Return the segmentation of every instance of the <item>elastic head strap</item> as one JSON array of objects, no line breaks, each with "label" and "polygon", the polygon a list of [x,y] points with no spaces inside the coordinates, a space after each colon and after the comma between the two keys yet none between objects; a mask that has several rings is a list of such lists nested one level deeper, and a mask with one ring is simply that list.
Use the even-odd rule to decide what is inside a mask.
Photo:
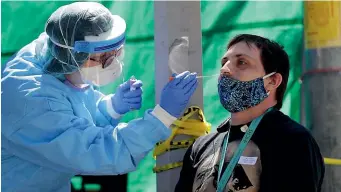
[{"label": "elastic head strap", "polygon": [[265,79],[275,74],[277,72],[273,72],[268,74],[264,76],[263,75],[263,79]]}]

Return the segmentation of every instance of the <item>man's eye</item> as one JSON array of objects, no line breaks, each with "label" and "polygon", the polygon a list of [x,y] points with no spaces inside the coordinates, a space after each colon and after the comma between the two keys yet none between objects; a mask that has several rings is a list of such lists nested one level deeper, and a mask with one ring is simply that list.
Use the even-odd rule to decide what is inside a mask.
[{"label": "man's eye", "polygon": [[248,64],[243,60],[238,60],[238,65],[243,65]]}]

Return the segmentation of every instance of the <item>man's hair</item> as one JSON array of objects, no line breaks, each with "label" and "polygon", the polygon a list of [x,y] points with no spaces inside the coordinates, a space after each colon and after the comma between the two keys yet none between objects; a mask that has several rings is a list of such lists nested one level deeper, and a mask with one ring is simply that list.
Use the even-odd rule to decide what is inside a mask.
[{"label": "man's hair", "polygon": [[284,51],[284,47],[275,42],[266,38],[254,35],[248,34],[241,34],[234,37],[228,44],[227,49],[240,42],[245,42],[249,46],[253,45],[257,47],[260,51],[260,55],[263,66],[266,74],[273,72],[278,73],[282,75],[282,81],[276,91],[276,96],[277,104],[274,108],[281,109],[283,102],[283,100],[287,85],[288,81],[289,71],[290,66],[289,65],[289,59],[288,54]]}]

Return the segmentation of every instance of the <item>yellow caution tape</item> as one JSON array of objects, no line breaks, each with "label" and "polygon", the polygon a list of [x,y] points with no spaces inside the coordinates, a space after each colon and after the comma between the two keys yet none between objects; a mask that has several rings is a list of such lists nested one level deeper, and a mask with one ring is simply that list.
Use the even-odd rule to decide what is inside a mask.
[{"label": "yellow caution tape", "polygon": [[176,163],[172,163],[157,167],[154,167],[153,170],[154,173],[158,173],[172,169],[179,167],[181,167],[183,164],[183,162],[174,162]]},{"label": "yellow caution tape", "polygon": [[[171,127],[172,131],[171,135],[167,140],[163,142],[159,142],[154,150],[153,156],[155,157],[160,155],[170,150],[171,148],[171,141],[176,137],[174,136],[179,135],[181,134],[193,136],[189,141],[197,138],[203,135],[208,134],[211,128],[211,124],[207,123],[202,111],[199,107],[193,106],[187,109],[184,114],[180,119],[175,121]],[[197,118],[195,119],[189,119],[191,118]],[[181,142],[187,142],[185,141],[187,140],[183,141]],[[198,116],[193,116],[196,115]]]},{"label": "yellow caution tape", "polygon": [[[189,147],[190,145],[194,143],[195,139],[189,139],[189,140],[173,141],[170,142],[170,146],[169,150],[171,150],[176,149]],[[163,143],[157,143],[156,146],[157,146]],[[157,156],[159,155],[158,153]]]},{"label": "yellow caution tape", "polygon": [[[186,140],[176,141],[172,141],[171,140],[170,145],[175,145],[173,146],[179,145],[183,145],[187,143],[185,142],[190,142],[195,140],[196,139],[192,139],[190,140]],[[160,145],[164,142],[159,142],[155,144],[157,145],[156,146]]]},{"label": "yellow caution tape", "polygon": [[174,147],[172,148],[183,147],[189,146],[188,147],[192,144],[194,143],[195,139],[191,139],[191,140],[175,141],[171,141],[170,146],[171,144],[171,148]]},{"label": "yellow caution tape", "polygon": [[[207,122],[202,111],[199,107],[195,106],[190,106],[185,112],[183,116],[174,122],[171,126],[172,132],[170,137],[166,140],[162,142],[157,143],[153,153],[154,158],[168,151],[176,149],[185,148],[189,147],[198,137],[205,135],[209,133],[211,129],[211,124]],[[169,169],[176,168],[179,164],[175,163],[171,163],[160,167],[154,167],[153,171],[157,170],[160,172],[165,171]],[[188,135],[192,137],[187,140],[173,141],[176,135]]]},{"label": "yellow caution tape", "polygon": [[324,158],[324,160],[325,164],[332,165],[341,165],[341,159],[328,158]]}]

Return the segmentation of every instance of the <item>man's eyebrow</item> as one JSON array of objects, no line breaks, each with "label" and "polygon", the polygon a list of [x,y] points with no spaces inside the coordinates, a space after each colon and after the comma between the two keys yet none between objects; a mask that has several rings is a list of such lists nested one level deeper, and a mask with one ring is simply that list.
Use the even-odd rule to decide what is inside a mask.
[{"label": "man's eyebrow", "polygon": [[[232,56],[233,57],[240,57],[245,56],[250,58],[254,58],[246,54],[240,53],[239,54],[233,55]],[[228,60],[231,55],[229,56],[225,55],[221,60]]]},{"label": "man's eyebrow", "polygon": [[241,53],[239,54],[234,55],[237,57],[247,56],[245,57],[252,58],[252,59],[254,58],[247,54],[243,54]]}]

